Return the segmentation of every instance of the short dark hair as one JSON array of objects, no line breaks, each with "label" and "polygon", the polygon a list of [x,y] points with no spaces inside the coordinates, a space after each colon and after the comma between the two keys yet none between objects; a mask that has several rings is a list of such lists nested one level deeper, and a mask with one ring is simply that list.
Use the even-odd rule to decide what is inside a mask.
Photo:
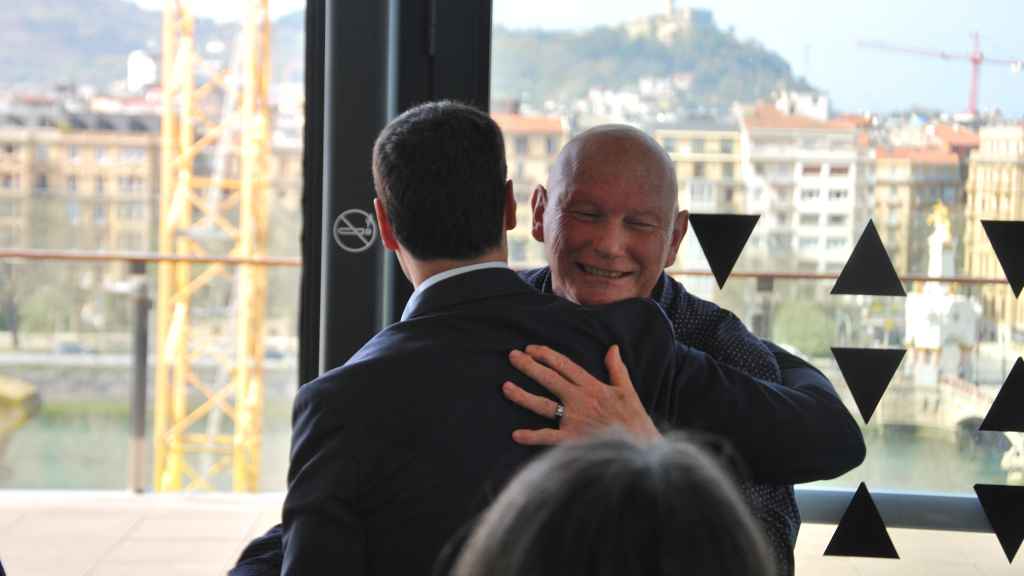
[{"label": "short dark hair", "polygon": [[399,242],[416,258],[422,260],[450,259],[461,260],[474,258],[500,245],[502,239],[505,197],[504,192],[507,172],[502,134],[498,126],[487,114],[467,105],[449,101],[424,103],[408,110],[389,123],[377,138],[373,152],[373,168],[375,187]]},{"label": "short dark hair", "polygon": [[644,574],[678,574],[767,576],[774,573],[774,563],[748,509],[728,473],[703,449],[683,436],[644,444],[618,430],[588,441],[561,445],[521,470],[482,517],[462,551],[454,569],[455,576],[566,576]]}]

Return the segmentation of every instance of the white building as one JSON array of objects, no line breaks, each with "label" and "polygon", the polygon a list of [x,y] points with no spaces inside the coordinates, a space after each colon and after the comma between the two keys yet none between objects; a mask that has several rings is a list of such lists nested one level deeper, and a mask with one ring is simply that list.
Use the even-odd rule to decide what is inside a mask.
[{"label": "white building", "polygon": [[[909,350],[906,363],[915,385],[935,385],[942,376],[957,378],[969,377],[974,380],[972,363],[973,351],[977,345],[982,307],[976,299],[953,293],[947,283],[925,282],[922,287],[907,294],[906,303],[906,334],[905,343]],[[948,211],[939,204],[928,219],[934,229],[928,240],[929,253],[928,277],[949,277],[955,273],[952,229]]]},{"label": "white building", "polygon": [[144,52],[140,50],[135,50],[130,53],[127,60],[126,69],[126,87],[129,92],[134,93],[142,92],[146,87],[157,83],[158,73],[158,69],[156,61]]},{"label": "white building", "polygon": [[736,109],[741,131],[741,172],[746,188],[746,212],[762,216],[747,246],[759,269],[821,273],[841,271],[872,213],[873,159],[864,134],[850,121],[823,121],[795,114],[786,114],[773,105],[760,104],[753,107]]}]

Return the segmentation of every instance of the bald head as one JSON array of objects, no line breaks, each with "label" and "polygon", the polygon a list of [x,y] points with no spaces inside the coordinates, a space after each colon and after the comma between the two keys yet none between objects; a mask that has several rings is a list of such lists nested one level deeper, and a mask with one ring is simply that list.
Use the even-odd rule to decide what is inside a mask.
[{"label": "bald head", "polygon": [[673,263],[686,227],[686,213],[678,211],[675,169],[670,157],[655,140],[640,130],[626,125],[605,125],[587,130],[570,141],[559,154],[549,174],[548,188],[538,187],[533,196],[533,237],[544,243],[552,275],[552,287],[559,295],[585,305],[605,304],[628,298],[650,296],[665,267]]},{"label": "bald head", "polygon": [[674,213],[677,208],[677,182],[673,161],[659,143],[646,133],[632,126],[620,124],[609,124],[591,128],[571,139],[559,153],[549,174],[548,185],[549,201],[556,202],[573,183],[590,175],[600,178],[602,173],[608,171],[628,171],[635,181],[665,201],[665,211]]}]

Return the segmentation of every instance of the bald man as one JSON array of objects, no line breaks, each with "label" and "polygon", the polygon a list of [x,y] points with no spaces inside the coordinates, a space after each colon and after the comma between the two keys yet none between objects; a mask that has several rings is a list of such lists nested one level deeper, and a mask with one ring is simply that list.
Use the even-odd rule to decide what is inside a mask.
[{"label": "bald man", "polygon": [[[656,301],[670,318],[677,341],[702,350],[720,361],[768,381],[787,384],[796,378],[816,380],[835,395],[827,378],[808,364],[751,334],[735,315],[687,292],[682,284],[668,276],[663,270],[673,263],[687,228],[687,211],[679,210],[675,167],[670,157],[652,137],[631,126],[611,125],[589,129],[571,140],[561,151],[549,175],[548,187],[538,186],[531,198],[533,211],[532,236],[544,244],[549,266],[522,274],[537,290],[556,294],[582,305],[600,305],[636,297],[649,297]],[[800,521],[791,485],[750,484],[744,487],[753,510],[764,529],[782,574],[793,572],[793,551]],[[823,402],[820,415],[846,413],[837,396],[835,402]]]}]

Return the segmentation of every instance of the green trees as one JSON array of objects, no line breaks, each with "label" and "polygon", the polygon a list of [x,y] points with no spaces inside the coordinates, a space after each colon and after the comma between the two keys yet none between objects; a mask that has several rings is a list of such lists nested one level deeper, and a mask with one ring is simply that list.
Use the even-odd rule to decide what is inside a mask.
[{"label": "green trees", "polygon": [[784,302],[775,309],[773,323],[773,339],[776,343],[791,345],[807,356],[828,356],[835,337],[835,323],[830,313],[821,305],[811,300]]},{"label": "green trees", "polygon": [[669,78],[678,74],[693,75],[689,91],[678,91],[683,104],[726,107],[736,101],[751,101],[769,96],[772,91],[783,87],[805,89],[810,87],[801,79],[795,78],[789,65],[783,58],[753,41],[740,41],[735,36],[714,28],[697,28],[676,36],[669,45],[647,37],[630,38],[625,29],[604,27],[580,32],[521,31],[495,27],[492,52],[493,96],[497,99],[519,99],[538,107],[548,100],[565,100],[584,96],[590,88],[619,89],[635,85],[640,78],[651,77]]}]

